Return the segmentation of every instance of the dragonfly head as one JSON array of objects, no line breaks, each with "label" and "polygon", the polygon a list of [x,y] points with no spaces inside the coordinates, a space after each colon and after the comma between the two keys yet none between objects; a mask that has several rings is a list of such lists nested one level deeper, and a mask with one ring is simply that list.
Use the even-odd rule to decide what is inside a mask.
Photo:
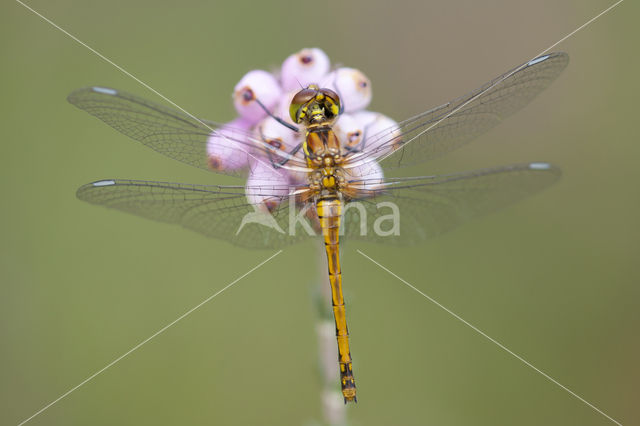
[{"label": "dragonfly head", "polygon": [[321,124],[325,124],[329,125],[333,123],[341,112],[341,106],[340,99],[337,93],[329,89],[319,87],[315,85],[311,85],[303,89],[294,95],[289,110],[291,118],[295,123],[304,125]]}]

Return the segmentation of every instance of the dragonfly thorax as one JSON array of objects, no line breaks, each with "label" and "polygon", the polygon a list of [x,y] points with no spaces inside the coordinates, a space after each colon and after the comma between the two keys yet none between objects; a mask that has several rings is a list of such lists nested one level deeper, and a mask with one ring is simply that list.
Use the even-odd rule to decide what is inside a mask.
[{"label": "dragonfly thorax", "polygon": [[323,167],[340,164],[342,162],[341,145],[337,136],[330,126],[322,125],[310,126],[307,130],[303,144],[303,150],[309,167],[314,168]]},{"label": "dragonfly thorax", "polygon": [[335,133],[330,126],[311,126],[307,129],[305,140],[303,144],[303,150],[306,157],[308,166],[314,170],[309,176],[310,183],[310,187],[315,190],[321,192],[337,192],[344,184],[345,180],[341,165],[343,161],[340,142]]},{"label": "dragonfly thorax", "polygon": [[319,193],[337,193],[344,186],[345,180],[343,169],[333,165],[332,166],[328,166],[317,169],[310,174],[310,187]]}]

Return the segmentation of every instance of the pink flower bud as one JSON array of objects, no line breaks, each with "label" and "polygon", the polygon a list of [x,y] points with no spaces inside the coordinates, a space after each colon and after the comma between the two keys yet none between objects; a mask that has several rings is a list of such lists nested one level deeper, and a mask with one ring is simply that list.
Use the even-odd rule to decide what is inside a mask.
[{"label": "pink flower bud", "polygon": [[[291,156],[292,150],[302,143],[304,139],[304,134],[299,132],[295,132],[280,123],[272,117],[267,117],[256,126],[256,138],[267,143],[275,148],[279,148],[279,151],[272,152],[271,159],[278,164],[283,164],[282,168],[287,169],[290,183],[298,185],[306,183],[308,179],[307,172],[300,170],[295,170],[301,167],[306,167],[306,163],[304,153],[301,148]],[[263,149],[265,161],[271,161],[265,149]]]},{"label": "pink flower bud", "polygon": [[363,73],[356,69],[352,68],[339,68],[328,75],[321,83],[322,86],[336,91],[341,98],[342,105],[345,112],[354,112],[366,108],[371,101],[372,95],[371,84],[369,80]]},{"label": "pink flower bud", "polygon": [[300,125],[293,122],[290,116],[289,110],[292,100],[295,95],[300,89],[294,90],[284,94],[281,98],[279,103],[275,110],[274,115],[283,120],[297,127],[300,127]]},{"label": "pink flower bud", "polygon": [[313,83],[318,84],[329,70],[330,62],[328,57],[321,49],[315,48],[304,49],[299,52],[288,57],[284,62],[282,66],[281,75],[282,86],[285,91],[294,90],[299,90]]},{"label": "pink flower bud", "polygon": [[371,152],[375,158],[382,156],[398,148],[401,142],[400,133],[397,122],[386,116],[380,113],[368,111],[360,111],[351,115],[364,129],[364,142],[361,149],[365,152]]},{"label": "pink flower bud", "polygon": [[[256,127],[257,138],[277,149],[282,151],[283,155],[281,156],[275,155],[274,158],[276,161],[286,158],[285,153],[291,152],[302,140],[302,135],[289,129],[272,117],[265,117]],[[297,158],[302,159],[303,156],[298,155]],[[302,153],[302,150],[298,150],[298,154]]]},{"label": "pink flower bud", "polygon": [[235,86],[233,97],[235,107],[240,116],[244,118],[253,124],[255,124],[267,115],[256,101],[257,98],[266,108],[270,110],[277,104],[282,92],[275,77],[271,74],[262,70],[254,70],[247,73]]},{"label": "pink flower bud", "polygon": [[342,114],[334,126],[334,129],[340,141],[343,148],[349,148],[356,149],[363,140],[364,128],[355,118],[348,114]]},{"label": "pink flower bud", "polygon": [[249,143],[246,132],[252,126],[249,122],[242,118],[238,118],[222,126],[209,136],[206,147],[207,151],[209,167],[215,171],[230,171],[242,169],[248,166],[249,152]]},{"label": "pink flower bud", "polygon": [[273,168],[269,163],[263,160],[252,162],[252,166],[247,181],[245,189],[247,198],[249,203],[256,205],[264,212],[271,212],[278,207],[281,202],[286,200],[285,196],[289,193],[289,177],[286,170]]},{"label": "pink flower bud", "polygon": [[372,161],[366,164],[348,169],[346,170],[347,174],[347,179],[350,183],[350,187],[361,191],[361,196],[366,197],[376,195],[375,191],[381,189],[384,182],[384,173],[382,168],[379,163],[375,161]]}]

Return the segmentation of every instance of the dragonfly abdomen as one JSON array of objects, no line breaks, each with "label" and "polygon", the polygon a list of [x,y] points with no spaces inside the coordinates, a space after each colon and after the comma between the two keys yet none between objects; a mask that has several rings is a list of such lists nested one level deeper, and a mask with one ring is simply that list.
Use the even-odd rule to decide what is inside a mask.
[{"label": "dragonfly abdomen", "polygon": [[349,348],[348,333],[344,301],[342,290],[342,278],[339,259],[339,232],[341,224],[342,200],[336,195],[326,195],[320,197],[316,203],[317,212],[323,234],[328,263],[328,271],[332,295],[332,301],[336,330],[336,335],[338,347],[338,359],[340,371],[340,379],[342,391],[345,402],[356,401],[356,388],[352,368],[352,361]]}]

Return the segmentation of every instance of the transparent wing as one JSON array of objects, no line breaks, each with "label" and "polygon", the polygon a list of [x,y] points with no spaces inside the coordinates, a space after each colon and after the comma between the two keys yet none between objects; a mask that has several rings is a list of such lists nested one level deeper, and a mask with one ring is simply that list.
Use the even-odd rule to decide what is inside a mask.
[{"label": "transparent wing", "polygon": [[[81,200],[123,211],[154,220],[178,224],[209,237],[226,240],[236,245],[249,248],[273,248],[282,247],[309,238],[310,235],[298,226],[293,232],[289,232],[290,213],[288,209],[294,208],[295,212],[305,206],[295,200],[300,198],[282,194],[290,188],[262,186],[258,188],[247,188],[239,186],[215,186],[129,180],[103,180],[84,185],[77,190],[77,197]],[[268,215],[259,205],[248,202],[247,192],[258,194],[271,200],[272,212]],[[301,194],[303,189],[293,191]]]},{"label": "transparent wing", "polygon": [[[258,161],[269,164],[268,151],[275,162],[288,157],[290,167],[298,166],[306,168],[306,164],[296,158],[289,158],[287,154],[256,138],[251,131],[226,127],[220,130],[223,125],[209,121],[197,119],[184,113],[111,88],[97,87],[89,87],[74,91],[67,98],[70,103],[98,118],[115,129],[164,155],[197,167],[229,175],[240,176],[246,175],[246,168],[231,168],[213,167],[207,149],[222,152],[226,156],[234,159],[235,164],[254,163]],[[211,138],[214,133],[222,137]]]},{"label": "transparent wing", "polygon": [[568,64],[569,58],[567,54],[561,52],[541,56],[517,67],[468,94],[443,105],[399,123],[398,127],[385,130],[366,139],[363,152],[350,156],[353,166],[375,159],[381,160],[386,170],[430,160],[456,149],[497,125],[501,121],[526,105],[555,79]]},{"label": "transparent wing", "polygon": [[[528,163],[447,175],[410,178],[388,178],[381,186],[379,180],[361,180],[357,182],[362,187],[370,186],[368,197],[348,204],[345,208],[344,221],[345,235],[347,239],[360,239],[388,244],[413,244],[436,236],[452,229],[470,219],[490,213],[531,195],[551,185],[560,177],[561,173],[559,169],[547,163]],[[390,235],[394,224],[394,213],[397,218],[399,235]]]}]

